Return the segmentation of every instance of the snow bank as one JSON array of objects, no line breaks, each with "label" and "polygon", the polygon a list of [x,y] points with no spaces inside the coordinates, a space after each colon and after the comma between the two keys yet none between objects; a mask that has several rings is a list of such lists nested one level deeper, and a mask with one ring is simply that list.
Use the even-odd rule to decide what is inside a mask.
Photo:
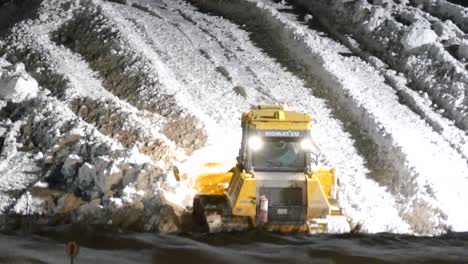
[{"label": "snow bank", "polygon": [[451,51],[453,45],[459,45],[462,41],[465,34],[450,21],[442,20],[417,8],[402,3],[387,5],[379,16],[383,19],[377,27],[368,28],[369,21],[373,21],[372,10],[382,7],[363,0],[357,1],[352,4],[334,3],[329,1],[319,0],[309,1],[297,0],[293,2],[303,5],[324,25],[335,35],[345,39],[352,35],[359,43],[358,47],[368,54],[378,57],[386,63],[395,71],[403,72],[411,84],[413,89],[427,92],[433,104],[445,110],[445,115],[454,120],[457,126],[465,130],[468,126],[467,101],[468,73],[463,63],[456,57],[456,52]]},{"label": "snow bank", "polygon": [[[2,179],[0,191],[13,193],[6,199],[0,199],[0,211],[24,215],[43,215],[44,217],[75,212],[74,216],[75,220],[93,223],[106,223],[115,216],[126,218],[121,210],[115,211],[106,200],[123,195],[123,199],[133,208],[135,203],[128,199],[128,193],[124,187],[130,185],[138,189],[137,194],[144,194],[146,200],[152,199],[153,182],[162,172],[150,157],[141,153],[137,147],[128,150],[114,140],[98,132],[95,127],[85,123],[74,114],[65,103],[38,91],[37,97],[25,104],[11,105],[15,108],[1,114],[15,113],[14,120],[0,123],[1,136],[5,138],[1,152],[0,173]],[[135,221],[125,222],[125,228],[139,228]],[[148,230],[158,228],[159,222],[155,221],[145,227]],[[159,203],[149,203],[150,208],[163,206]],[[70,193],[79,193],[84,202],[80,199]],[[96,212],[93,216],[88,215],[90,211]],[[126,214],[132,211],[124,209]],[[47,182],[39,184],[40,180]],[[144,221],[145,217],[137,220]]]},{"label": "snow bank", "polygon": [[[157,180],[163,173],[148,156],[141,154],[136,148],[128,149],[111,139],[101,134],[93,127],[77,118],[64,104],[50,97],[39,95],[25,110],[20,120],[15,123],[23,127],[30,127],[30,134],[12,134],[15,142],[19,136],[23,145],[27,145],[31,141],[35,142],[40,150],[45,154],[38,162],[41,166],[46,176],[32,174],[33,178],[26,184],[18,188],[20,195],[17,202],[10,201],[11,213],[26,215],[34,214],[52,217],[56,214],[65,214],[73,213],[71,216],[73,220],[93,224],[109,223],[126,229],[141,230],[158,230],[159,218],[143,226],[155,213],[161,216],[159,211],[163,205],[160,200],[155,199],[154,194],[157,190]],[[15,167],[8,164],[3,167],[2,176],[11,175],[1,184],[5,185],[13,180],[18,180],[19,174],[11,178]],[[2,161],[14,160],[18,153],[32,158],[27,162],[33,162],[38,156],[20,151],[14,146],[15,152],[8,153],[14,157]],[[179,230],[177,225],[169,230],[173,232]],[[47,185],[36,183],[40,180],[46,181]],[[13,190],[12,186],[5,186],[4,190]],[[72,193],[78,193],[81,197],[75,197]],[[121,201],[121,206],[117,206],[116,201]],[[166,215],[168,217],[179,217]]]},{"label": "snow bank", "polygon": [[[162,218],[169,224],[161,225],[162,229],[173,232],[179,230],[177,216],[170,212],[155,195],[157,182],[163,171],[171,166],[174,160],[185,157],[185,152],[163,134],[163,127],[167,125],[171,134],[188,141],[184,144],[188,148],[195,143],[196,147],[203,144],[202,137],[197,143],[193,138],[201,135],[203,130],[189,118],[176,119],[173,124],[153,111],[157,107],[174,113],[174,108],[164,109],[169,100],[147,85],[147,98],[158,99],[149,109],[139,108],[138,104],[133,105],[120,99],[110,91],[106,90],[98,74],[91,69],[83,57],[50,40],[53,31],[57,30],[73,17],[73,12],[87,10],[92,13],[97,12],[99,2],[75,2],[70,5],[59,5],[54,1],[43,1],[37,19],[15,25],[10,34],[0,41],[0,53],[20,66],[12,70],[21,73],[19,77],[37,84],[35,80],[24,71],[23,62],[45,90],[37,90],[31,102],[13,105],[6,111],[2,100],[2,114],[12,118],[7,124],[0,123],[1,127],[5,127],[7,140],[2,153],[5,158],[0,163],[1,191],[1,211],[19,214],[43,214],[47,216],[72,213],[73,221],[114,225],[123,228],[152,231],[160,229],[159,222]],[[151,80],[158,82],[150,68],[132,67],[136,58],[132,56],[123,56],[113,65],[105,65],[111,70],[121,69],[124,76],[129,73],[128,68],[141,70]],[[33,94],[24,95],[24,91],[16,84],[14,98],[31,99]],[[34,192],[30,188],[53,192],[53,204],[48,194],[44,197]],[[129,81],[136,88],[135,80],[142,75],[133,72]],[[115,207],[112,201],[121,199],[123,208]],[[133,93],[127,97],[147,102]],[[15,193],[3,200],[3,191]],[[80,194],[79,200],[74,199],[70,193]],[[46,181],[47,185],[36,185],[37,181]],[[29,171],[25,176],[18,174],[23,170]],[[137,95],[143,96],[146,91],[138,91]],[[118,45],[122,44],[120,40],[112,43]],[[116,50],[106,50],[110,55]]]}]

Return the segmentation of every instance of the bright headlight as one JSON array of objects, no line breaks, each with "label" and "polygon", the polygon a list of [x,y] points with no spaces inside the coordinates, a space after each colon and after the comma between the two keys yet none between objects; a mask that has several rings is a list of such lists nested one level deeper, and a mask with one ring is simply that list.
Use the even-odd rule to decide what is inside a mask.
[{"label": "bright headlight", "polygon": [[307,138],[308,139],[305,139],[301,141],[301,145],[302,149],[307,150],[312,150],[313,146],[312,140]]},{"label": "bright headlight", "polygon": [[261,138],[257,136],[253,136],[249,138],[248,143],[249,148],[255,151],[259,150],[263,146],[263,142]]}]

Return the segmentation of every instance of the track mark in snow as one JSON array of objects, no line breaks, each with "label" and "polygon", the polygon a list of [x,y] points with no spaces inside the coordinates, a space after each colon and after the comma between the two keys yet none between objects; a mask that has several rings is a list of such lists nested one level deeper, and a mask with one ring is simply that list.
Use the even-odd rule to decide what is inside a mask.
[{"label": "track mark in snow", "polygon": [[[178,106],[171,95],[162,91],[162,85],[159,81],[157,76],[149,76],[144,72],[145,64],[145,60],[136,54],[124,49],[118,39],[119,32],[110,26],[102,14],[87,11],[76,15],[75,19],[66,24],[53,34],[54,36],[53,40],[68,47],[72,50],[80,54],[89,62],[90,66],[102,76],[103,80],[103,85],[110,91],[141,109],[152,111],[166,117],[174,117],[180,115],[182,111]],[[147,95],[151,98],[148,100],[142,99]]]},{"label": "track mark in snow", "polygon": [[199,49],[200,54],[208,60],[213,63],[214,63],[211,57],[208,52],[203,49]]},{"label": "track mark in snow", "polygon": [[[153,10],[151,8],[134,3],[132,3],[131,6],[147,13],[153,16],[165,21],[165,22],[169,23],[174,26],[175,30],[176,29],[186,37],[189,42],[193,45],[193,44],[189,36],[182,30],[180,28],[179,24],[174,22],[169,22],[171,21],[166,20],[161,16]],[[137,24],[136,26],[138,26]]]},{"label": "track mark in snow", "polygon": [[131,6],[133,7],[141,10],[148,13],[153,16],[163,20],[164,18],[159,15],[159,14],[152,10],[151,10],[147,7],[134,3],[132,3]]},{"label": "track mark in snow", "polygon": [[215,68],[217,72],[218,72],[228,80],[226,81],[232,82],[232,79],[229,73],[226,69],[227,68],[225,68],[221,66],[218,66]]},{"label": "track mark in snow", "polygon": [[[324,36],[333,36],[333,38],[347,47],[352,52],[339,52],[340,55],[347,57],[359,57],[366,61],[384,76],[386,84],[394,88],[401,104],[405,105],[427,122],[436,131],[461,155],[468,161],[468,135],[462,130],[453,124],[453,122],[444,116],[440,109],[435,109],[428,100],[409,87],[406,79],[396,72],[388,69],[388,65],[378,59],[367,52],[361,49],[354,39],[349,36],[344,36],[340,34],[330,26],[324,27],[317,20],[313,25],[310,20],[305,23],[313,30],[319,30],[328,32]],[[307,14],[305,13],[306,7],[301,8],[293,4],[291,9],[287,8],[281,8],[289,13],[299,16],[298,20],[302,21]],[[412,24],[408,21],[409,25]],[[314,17],[315,20],[318,18]]]},{"label": "track mark in snow", "polygon": [[65,45],[74,51],[82,55],[102,77],[104,87],[141,110],[146,110],[162,115],[175,125],[181,122],[187,123],[185,127],[180,127],[180,131],[170,130],[172,134],[166,135],[189,153],[204,145],[205,137],[203,130],[199,129],[195,118],[184,117],[185,111],[178,103],[174,97],[169,91],[165,91],[166,87],[160,80],[162,76],[157,76],[154,71],[150,71],[150,62],[127,46],[120,38],[120,32],[110,26],[110,22],[100,13],[86,11],[76,15],[74,19],[54,33],[54,40]]},{"label": "track mark in snow", "polygon": [[59,70],[69,82],[66,92],[69,98],[71,108],[75,113],[86,121],[95,125],[101,133],[113,137],[128,148],[136,146],[144,153],[151,157],[156,161],[165,162],[165,166],[170,166],[172,161],[183,155],[179,149],[165,136],[160,133],[159,127],[164,125],[167,121],[162,117],[149,112],[141,111],[132,106],[127,103],[121,101],[103,87],[101,81],[96,79],[96,75],[81,58],[65,49],[64,50],[50,42],[46,45],[50,50],[50,57],[54,58],[59,63],[68,59],[72,64],[73,70],[69,65],[65,64],[60,65]]},{"label": "track mark in snow", "polygon": [[241,86],[235,86],[233,89],[235,93],[244,98],[247,98],[247,94],[245,90],[246,89]]},{"label": "track mark in snow", "polygon": [[[373,5],[365,2],[348,6],[342,3],[332,6],[329,1],[317,0],[311,1],[295,0],[292,2],[300,4],[316,16],[328,28],[343,35],[348,34],[353,34],[360,46],[387,63],[394,71],[403,72],[408,80],[412,83],[411,87],[428,94],[432,102],[445,110],[445,115],[455,122],[458,127],[464,130],[468,123],[468,117],[466,103],[468,99],[467,93],[468,75],[464,64],[454,58],[446,50],[441,40],[452,41],[459,41],[463,34],[456,30],[454,25],[444,21],[439,21],[419,9],[402,5],[393,5],[385,9],[377,5]],[[415,40],[427,33],[438,38],[429,43],[420,43],[416,41],[417,46],[413,48],[404,46],[406,36],[410,40]],[[410,27],[404,25],[395,20],[390,12],[396,12],[404,19],[411,22]]]},{"label": "track mark in snow", "polygon": [[[159,132],[159,126],[163,126],[166,121],[162,117],[149,112],[141,111],[127,103],[120,100],[111,93],[104,89],[100,80],[96,79],[97,74],[91,70],[81,57],[62,47],[57,46],[48,38],[48,34],[34,35],[41,31],[32,29],[33,34],[24,36],[24,43],[32,45],[21,50],[10,50],[9,57],[19,57],[31,70],[43,87],[56,91],[53,95],[59,99],[68,102],[75,113],[86,121],[93,124],[104,134],[114,138],[130,149],[136,144],[141,151],[165,166],[170,166],[173,161],[184,157],[183,151],[177,148],[173,142]],[[39,66],[43,70],[36,70]]]}]

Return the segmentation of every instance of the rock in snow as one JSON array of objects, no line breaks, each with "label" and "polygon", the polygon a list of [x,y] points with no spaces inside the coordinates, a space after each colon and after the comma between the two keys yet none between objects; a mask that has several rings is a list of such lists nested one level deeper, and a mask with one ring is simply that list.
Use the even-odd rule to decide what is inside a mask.
[{"label": "rock in snow", "polygon": [[76,175],[78,167],[83,163],[83,159],[78,155],[74,154],[70,154],[65,161],[63,166],[61,170],[62,174],[66,177],[73,177]]},{"label": "rock in snow", "polygon": [[438,35],[432,30],[421,25],[415,23],[409,31],[405,33],[401,41],[401,42],[407,51],[420,47],[424,45],[429,44],[436,42]]},{"label": "rock in snow", "polygon": [[17,103],[25,100],[30,99],[36,96],[39,90],[37,81],[31,77],[26,73],[24,63],[19,63],[14,65],[5,67],[0,69],[0,98],[4,100],[11,101]]}]

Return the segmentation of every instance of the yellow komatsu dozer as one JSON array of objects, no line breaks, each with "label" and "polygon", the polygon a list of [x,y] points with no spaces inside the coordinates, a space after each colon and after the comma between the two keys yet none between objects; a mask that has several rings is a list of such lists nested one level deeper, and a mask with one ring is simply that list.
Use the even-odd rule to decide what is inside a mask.
[{"label": "yellow komatsu dozer", "polygon": [[242,141],[236,165],[229,171],[216,171],[220,164],[206,164],[206,172],[196,177],[195,186],[198,192],[193,201],[193,214],[195,222],[210,232],[236,231],[254,228],[283,232],[305,232],[318,233],[329,232],[331,219],[344,218],[336,201],[336,182],[335,169],[318,168],[317,147],[310,137],[311,119],[308,114],[286,110],[283,105],[261,105],[242,115]]}]

